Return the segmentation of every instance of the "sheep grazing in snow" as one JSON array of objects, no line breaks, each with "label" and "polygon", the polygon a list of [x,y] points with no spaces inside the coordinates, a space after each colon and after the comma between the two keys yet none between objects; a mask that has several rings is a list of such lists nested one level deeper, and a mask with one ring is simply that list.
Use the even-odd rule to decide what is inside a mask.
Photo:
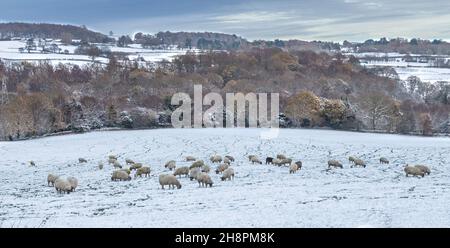
[{"label": "sheep grazing in snow", "polygon": [[300,161],[296,161],[295,163],[298,167],[299,171],[302,167],[302,162]]},{"label": "sheep grazing in snow", "polygon": [[55,180],[54,185],[55,188],[58,193],[68,193],[68,194],[72,191],[72,187],[69,181],[66,180],[61,178],[59,178]]},{"label": "sheep grazing in snow", "polygon": [[257,164],[262,164],[262,163],[259,159],[258,157],[254,156],[255,157],[252,157],[251,162],[252,164],[259,163]]},{"label": "sheep grazing in snow", "polygon": [[266,157],[266,158],[265,162],[266,160],[265,164],[273,164],[273,159],[275,158],[271,157]]},{"label": "sheep grazing in snow", "polygon": [[51,174],[49,174],[47,178],[48,185],[50,185],[51,182],[52,186],[54,186],[56,179],[60,178],[59,177],[59,176]]},{"label": "sheep grazing in snow", "polygon": [[115,160],[113,164],[114,168],[122,168],[121,164],[116,160]]},{"label": "sheep grazing in snow", "polygon": [[183,167],[176,168],[176,169],[173,175],[175,176],[179,176],[182,177],[180,176],[185,175],[187,177],[189,174],[189,168],[185,166]]},{"label": "sheep grazing in snow", "polygon": [[88,161],[87,160],[83,158],[80,158],[78,159],[79,163],[87,163]]},{"label": "sheep grazing in snow", "polygon": [[255,155],[249,155],[248,158],[251,163],[253,157],[258,157]]},{"label": "sheep grazing in snow", "polygon": [[205,165],[203,160],[197,160],[199,161],[195,161],[189,168],[190,169],[196,168],[200,168],[204,166]]},{"label": "sheep grazing in snow", "polygon": [[210,171],[210,167],[208,165],[204,165],[201,167],[201,171],[207,173],[211,172]]},{"label": "sheep grazing in snow", "polygon": [[365,162],[361,159],[357,158],[354,160],[354,165],[353,165],[350,167],[357,166],[361,166],[365,168],[366,166]]},{"label": "sheep grazing in snow", "polygon": [[173,188],[175,188],[175,186],[179,189],[182,187],[180,183],[177,178],[173,175],[161,174],[159,177],[159,182],[162,187],[163,190],[164,188],[165,187],[163,186],[168,185],[170,190],[171,186]]},{"label": "sheep grazing in snow", "polygon": [[101,171],[102,170],[104,166],[103,162],[99,161],[101,162],[98,162],[98,167]]},{"label": "sheep grazing in snow", "polygon": [[281,154],[277,154],[276,158],[277,156],[277,160],[278,159],[282,160],[287,158],[285,155]]},{"label": "sheep grazing in snow", "polygon": [[201,186],[208,187],[208,184],[211,188],[212,187],[213,183],[213,182],[210,176],[206,173],[201,173],[197,176],[197,180],[199,184],[199,188]]},{"label": "sheep grazing in snow", "polygon": [[139,177],[138,176],[142,177],[142,175],[145,175],[145,177],[151,176],[150,175],[151,170],[150,167],[145,166],[143,167],[138,168],[135,174],[135,177]]},{"label": "sheep grazing in snow", "polygon": [[283,165],[290,165],[292,163],[292,159],[288,158],[284,159],[282,159],[281,162]]},{"label": "sheep grazing in snow", "polygon": [[108,164],[113,164],[117,162],[117,159],[111,158],[108,159]]},{"label": "sheep grazing in snow", "polygon": [[356,157],[351,156],[350,155],[348,159],[350,163],[354,163],[354,162],[356,159]]},{"label": "sheep grazing in snow", "polygon": [[404,169],[405,173],[406,173],[406,177],[410,176],[408,175],[419,176],[423,177],[425,176],[425,172],[420,169],[417,167],[406,165]]},{"label": "sheep grazing in snow", "polygon": [[110,155],[109,154],[108,159],[114,160],[118,160],[118,157],[114,155]]},{"label": "sheep grazing in snow", "polygon": [[136,170],[142,167],[143,167],[142,163],[135,163],[131,165],[130,168],[132,170]]},{"label": "sheep grazing in snow", "polygon": [[131,174],[131,169],[129,168],[123,168],[125,169],[120,169],[120,171],[124,171],[125,172],[129,175]]},{"label": "sheep grazing in snow", "polygon": [[272,162],[273,165],[279,166],[283,165],[283,160],[279,159],[273,159]]},{"label": "sheep grazing in snow", "polygon": [[223,181],[228,180],[232,180],[234,177],[234,169],[230,167],[231,168],[226,169],[223,173],[221,177],[222,182]]},{"label": "sheep grazing in snow", "polygon": [[125,161],[127,165],[131,164],[135,164],[136,163],[132,160],[130,159],[125,159]]},{"label": "sheep grazing in snow", "polygon": [[216,174],[222,173],[224,171],[229,168],[229,165],[227,164],[222,164],[218,166],[215,172],[216,172]]},{"label": "sheep grazing in snow", "polygon": [[225,157],[224,158],[223,162],[229,164],[231,164],[231,160],[229,158]]},{"label": "sheep grazing in snow", "polygon": [[118,171],[113,171],[113,173],[111,179],[113,181],[127,181],[131,180],[131,176],[124,171],[120,170],[116,170]]},{"label": "sheep grazing in snow", "polygon": [[289,172],[290,174],[292,173],[296,173],[296,172],[299,168],[297,164],[293,163],[292,163],[289,168]]},{"label": "sheep grazing in snow", "polygon": [[197,177],[200,173],[201,172],[200,168],[196,167],[196,168],[191,169],[189,175],[189,177],[191,181],[197,178]]},{"label": "sheep grazing in snow", "polygon": [[29,161],[30,166],[36,166],[36,163],[33,161]]},{"label": "sheep grazing in snow", "polygon": [[188,162],[193,161],[197,160],[196,159],[195,157],[191,156],[186,156],[185,160]]},{"label": "sheep grazing in snow", "polygon": [[210,157],[210,161],[213,163],[218,163],[222,162],[222,157],[219,155],[215,155]]},{"label": "sheep grazing in snow", "polygon": [[233,156],[227,155],[224,157],[227,158],[229,161],[234,162],[235,160],[235,158]]},{"label": "sheep grazing in snow", "polygon": [[69,182],[71,186],[71,190],[72,192],[76,190],[74,189],[76,189],[78,185],[78,181],[77,178],[73,177],[68,177],[67,180]]},{"label": "sheep grazing in snow", "polygon": [[423,172],[428,175],[431,173],[431,170],[429,169],[430,168],[424,165],[415,165],[415,167],[419,169]]},{"label": "sheep grazing in snow", "polygon": [[328,163],[328,168],[332,167],[339,168],[343,168],[343,165],[337,160],[329,160]]},{"label": "sheep grazing in snow", "polygon": [[379,160],[380,163],[383,164],[389,164],[389,160],[387,158],[383,157],[382,156]]},{"label": "sheep grazing in snow", "polygon": [[172,170],[176,168],[176,161],[172,160],[171,160],[167,162],[164,167],[170,169],[168,170]]}]

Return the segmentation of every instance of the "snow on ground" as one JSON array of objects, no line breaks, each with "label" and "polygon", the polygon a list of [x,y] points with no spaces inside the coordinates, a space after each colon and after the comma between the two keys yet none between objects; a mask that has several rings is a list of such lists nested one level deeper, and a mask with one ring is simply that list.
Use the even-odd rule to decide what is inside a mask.
[{"label": "snow on ground", "polygon": [[[0,143],[0,227],[359,227],[363,226],[382,227],[450,227],[450,138],[432,138],[379,134],[371,134],[335,131],[282,129],[278,138],[270,140],[260,139],[260,129],[163,129],[154,130],[95,132],[76,135],[59,136],[25,141]],[[158,181],[158,174],[169,173],[163,166],[166,161],[175,159],[178,166],[190,165],[182,160],[184,156],[193,155],[206,161],[214,153],[235,156],[236,162],[232,164],[236,172],[235,180],[222,182],[215,173],[211,174],[215,184],[212,188],[199,188],[197,183],[181,177],[182,188],[178,190],[161,190]],[[118,154],[122,163],[126,157],[152,166],[151,178],[140,178],[127,182],[112,182],[110,178],[113,168],[105,162],[108,154]],[[248,154],[255,154],[263,158],[283,153],[296,160],[303,160],[303,169],[296,174],[288,174],[288,167],[277,167],[270,165],[251,165],[247,160]],[[47,186],[46,177],[49,172],[67,176],[76,176],[79,180],[79,187],[76,192],[69,194],[57,194],[54,188]],[[407,163],[423,163],[431,166],[432,174],[423,178],[405,177],[402,166]],[[350,168],[347,159],[349,155],[359,156],[367,162],[367,168]],[[332,158],[341,160],[345,169],[326,170],[327,160]],[[392,162],[388,165],[380,165],[378,160],[382,155]],[[97,161],[104,161],[106,167],[102,170],[97,169]],[[89,160],[88,164],[77,164],[79,156]],[[31,167],[26,163],[33,159],[38,167]]]}]

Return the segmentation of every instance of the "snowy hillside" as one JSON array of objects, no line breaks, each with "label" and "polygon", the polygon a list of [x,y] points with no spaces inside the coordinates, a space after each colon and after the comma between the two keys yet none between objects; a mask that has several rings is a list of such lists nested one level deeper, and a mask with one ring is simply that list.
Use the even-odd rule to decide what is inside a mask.
[{"label": "snowy hillside", "polygon": [[[41,53],[39,50],[27,52],[28,51],[20,52],[19,49],[26,46],[26,39],[21,39],[23,40],[0,41],[0,58],[6,61],[17,62],[25,61],[32,62],[37,62],[46,60],[51,62],[54,66],[60,63],[69,64],[75,64],[80,66],[92,63],[92,58],[86,55],[82,55],[74,54],[74,52],[77,47],[72,45],[64,45],[59,40],[49,41],[48,44],[56,44],[61,51],[66,51],[69,53]],[[97,45],[112,52],[120,52],[127,55],[128,59],[132,60],[140,58],[148,62],[158,62],[164,60],[172,60],[175,56],[184,54],[189,50],[183,49],[179,49],[175,47],[171,47],[170,49],[145,49],[133,44],[128,47],[119,47],[109,44],[97,44]],[[101,57],[97,57],[94,61],[102,63],[107,63],[109,59]],[[198,52],[196,49],[194,52]]]},{"label": "snowy hillside", "polygon": [[[261,129],[166,129],[162,130],[94,132],[78,135],[60,136],[26,141],[0,142],[0,227],[281,227],[358,227],[362,226],[385,227],[450,227],[450,142],[449,138],[431,138],[332,131],[282,129],[277,139],[260,139]],[[176,160],[178,166],[191,165],[181,160],[189,154],[209,162],[208,158],[215,153],[234,156],[237,160],[232,165],[236,173],[235,180],[222,182],[215,173],[211,173],[214,183],[213,188],[199,188],[197,183],[181,177],[182,188],[178,190],[161,190],[158,181],[158,174],[170,172],[162,166],[169,160]],[[112,182],[110,178],[113,168],[105,162],[109,154],[117,154],[121,163],[127,158],[150,165],[152,169],[151,178],[134,178],[128,182]],[[264,159],[282,152],[295,160],[303,160],[303,169],[296,174],[288,174],[288,168],[269,165],[251,165],[247,160],[248,154],[255,154]],[[49,172],[64,176],[76,176],[79,180],[79,188],[71,194],[57,194],[53,187],[48,187],[46,179]],[[432,174],[421,178],[405,177],[402,166],[407,163],[422,163],[431,166]],[[350,168],[347,158],[351,155],[359,156],[368,164],[367,168]],[[339,159],[344,165],[344,169],[327,170],[327,159]],[[388,165],[381,165],[377,161],[382,155],[392,162]],[[78,164],[79,156],[88,159],[88,164]],[[102,171],[97,168],[98,161],[104,161],[105,167]],[[32,168],[27,164],[31,160],[35,161],[37,166]]]}]

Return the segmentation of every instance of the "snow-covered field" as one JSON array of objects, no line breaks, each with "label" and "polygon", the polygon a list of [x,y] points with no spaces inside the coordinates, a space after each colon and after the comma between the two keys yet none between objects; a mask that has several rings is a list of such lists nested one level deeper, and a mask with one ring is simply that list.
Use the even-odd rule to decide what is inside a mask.
[{"label": "snow-covered field", "polygon": [[[3,59],[7,61],[18,62],[24,61],[35,62],[47,60],[51,62],[54,66],[60,63],[69,64],[75,64],[80,66],[92,63],[92,59],[86,55],[78,55],[74,53],[76,46],[68,45],[64,45],[59,41],[49,42],[57,44],[62,51],[67,50],[70,54],[44,53],[40,53],[39,51],[23,52],[24,53],[19,52],[19,48],[26,46],[26,40],[13,40],[11,41],[0,41],[0,59]],[[146,49],[139,47],[139,45],[134,44],[129,47],[119,47],[112,45],[96,44],[110,50],[113,52],[120,52],[128,54],[128,58],[131,60],[141,58],[148,62],[158,62],[164,60],[171,60],[176,56],[185,54],[188,50],[184,49],[179,49],[172,47],[169,49]],[[98,57],[95,60],[96,62],[105,63],[109,62],[107,58]],[[194,49],[192,52],[200,52]]]},{"label": "snow-covered field", "polygon": [[[60,136],[25,141],[0,143],[0,227],[368,227],[450,227],[450,138],[433,138],[318,130],[304,130],[282,129],[278,137],[270,140],[260,138],[261,129],[165,129],[161,130],[93,132],[84,134]],[[181,177],[182,188],[178,190],[159,189],[158,174],[170,172],[163,167],[166,161],[175,159],[178,166],[190,165],[182,160],[188,154],[207,161],[214,153],[234,156],[237,160],[232,165],[236,172],[235,180],[222,182],[215,173],[210,173],[215,183],[212,188],[199,188],[197,183]],[[110,178],[113,168],[105,162],[108,154],[118,154],[122,163],[126,157],[150,165],[152,169],[152,177],[133,179],[128,182],[112,182]],[[277,167],[270,165],[251,165],[247,160],[247,155],[255,154],[264,159],[282,152],[295,160],[303,160],[303,169],[296,174],[289,174],[287,167]],[[76,192],[69,194],[57,194],[54,188],[47,186],[46,177],[49,172],[65,176],[76,176],[79,180],[79,187]],[[432,174],[422,178],[405,177],[402,166],[407,163],[423,163],[431,166]],[[350,168],[347,159],[349,155],[359,156],[367,162],[367,168]],[[340,159],[345,169],[327,170],[327,159]],[[388,165],[380,165],[378,160],[382,155],[392,162]],[[97,167],[97,161],[104,161],[106,167],[101,171]],[[88,158],[88,164],[78,164],[78,157]],[[32,168],[27,164],[31,159],[38,165]]]}]

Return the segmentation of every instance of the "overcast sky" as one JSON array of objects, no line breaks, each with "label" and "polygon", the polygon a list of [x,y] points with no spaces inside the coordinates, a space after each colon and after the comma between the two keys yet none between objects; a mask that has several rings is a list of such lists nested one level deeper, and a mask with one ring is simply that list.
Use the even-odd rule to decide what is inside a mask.
[{"label": "overcast sky", "polygon": [[361,41],[371,38],[390,37],[415,37],[431,39],[436,38],[450,40],[450,0],[370,0],[366,1],[362,0],[251,0],[247,1],[229,0],[119,0],[0,0],[0,22],[18,21],[64,23],[79,25],[83,24],[92,29],[106,33],[111,31],[122,34],[131,34],[137,31],[153,33],[160,31],[211,31],[237,34],[250,40],[257,39],[302,39],[306,40]]}]

